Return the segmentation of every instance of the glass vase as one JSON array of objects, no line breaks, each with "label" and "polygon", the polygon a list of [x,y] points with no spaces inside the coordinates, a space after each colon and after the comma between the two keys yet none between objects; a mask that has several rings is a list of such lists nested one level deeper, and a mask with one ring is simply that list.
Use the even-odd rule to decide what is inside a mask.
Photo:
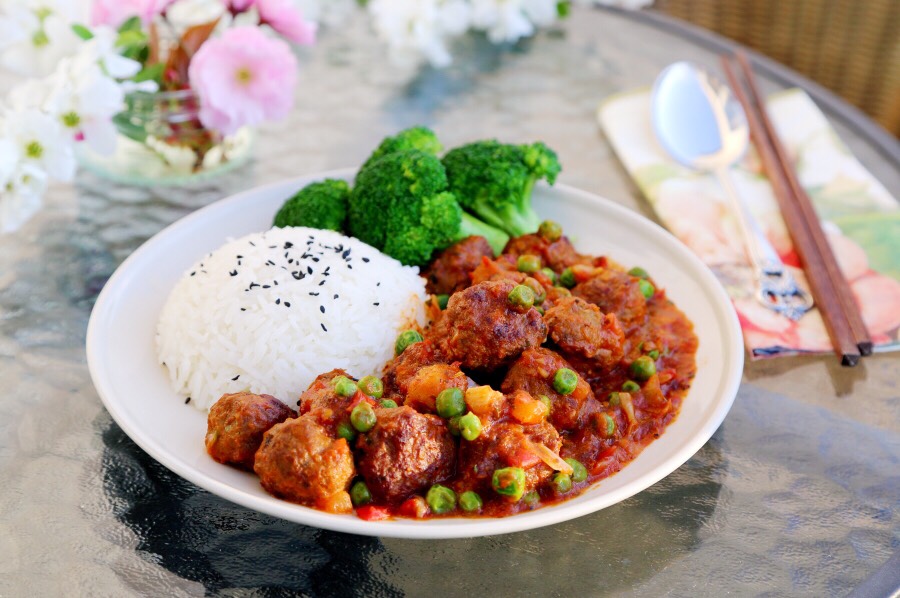
[{"label": "glass vase", "polygon": [[122,183],[144,185],[176,185],[221,174],[245,163],[251,155],[254,134],[250,128],[242,128],[232,135],[224,136],[203,126],[199,119],[199,99],[192,89],[153,93],[137,92],[126,95],[126,109],[114,117],[118,135],[115,153],[103,156],[80,143],[78,157],[82,166],[100,176]]}]

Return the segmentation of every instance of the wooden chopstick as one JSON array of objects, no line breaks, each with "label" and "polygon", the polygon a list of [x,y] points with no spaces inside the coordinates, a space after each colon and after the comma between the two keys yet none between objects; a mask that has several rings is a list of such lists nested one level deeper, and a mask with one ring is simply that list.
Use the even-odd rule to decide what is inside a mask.
[{"label": "wooden chopstick", "polygon": [[746,114],[751,136],[759,154],[779,205],[794,246],[799,256],[814,299],[821,314],[836,354],[844,366],[855,366],[859,361],[861,353],[841,299],[842,295],[835,288],[823,255],[813,237],[815,230],[824,237],[817,218],[812,222],[807,221],[807,215],[800,207],[786,171],[791,171],[790,166],[783,164],[775,147],[778,138],[773,142],[769,135],[769,128],[764,123],[769,120],[763,107],[751,102],[742,84],[738,79],[728,57],[722,55],[721,60],[724,72],[736,97],[743,107]]},{"label": "wooden chopstick", "polygon": [[850,325],[855,341],[862,355],[872,354],[873,344],[866,328],[856,300],[848,283],[841,270],[828,241],[821,227],[814,205],[799,181],[796,170],[792,167],[790,158],[771,121],[760,93],[749,60],[744,52],[738,50],[737,57],[750,91],[750,98],[756,105],[771,144],[793,193],[793,199],[803,213],[803,219],[809,226],[811,235],[824,262],[833,286],[840,296],[840,301]]}]

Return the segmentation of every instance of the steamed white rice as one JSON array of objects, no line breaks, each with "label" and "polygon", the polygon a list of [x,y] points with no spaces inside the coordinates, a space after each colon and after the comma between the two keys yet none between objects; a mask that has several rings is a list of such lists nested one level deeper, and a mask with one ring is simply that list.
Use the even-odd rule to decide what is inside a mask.
[{"label": "steamed white rice", "polygon": [[331,231],[300,228],[276,228],[229,242],[191,267],[174,287],[162,311],[157,327],[157,353],[159,362],[167,368],[174,389],[198,408],[206,411],[222,394],[246,391],[271,394],[291,405],[318,374],[340,367],[355,376],[377,374],[391,357],[398,332],[416,323],[424,324],[425,285],[416,268],[405,266],[360,241]]}]

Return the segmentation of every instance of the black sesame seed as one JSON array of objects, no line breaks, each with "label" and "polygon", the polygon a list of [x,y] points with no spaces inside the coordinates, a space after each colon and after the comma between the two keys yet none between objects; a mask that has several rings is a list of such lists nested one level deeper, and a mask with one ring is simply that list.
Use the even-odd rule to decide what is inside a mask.
[{"label": "black sesame seed", "polygon": [[277,245],[272,245],[268,247],[271,249],[276,249],[277,247]]},{"label": "black sesame seed", "polygon": [[378,302],[374,302],[373,304],[374,306],[378,306],[381,304]]},{"label": "black sesame seed", "polygon": [[243,255],[237,255],[236,258],[238,259],[242,259],[243,257]]},{"label": "black sesame seed", "polygon": [[273,266],[276,264],[273,261],[269,260],[267,260],[266,264],[269,265]]},{"label": "black sesame seed", "polygon": [[277,298],[275,303],[276,305],[280,305],[281,301],[280,298]]},{"label": "black sesame seed", "polygon": [[240,375],[236,375],[235,377],[230,380],[234,381],[237,381],[239,379]]},{"label": "black sesame seed", "polygon": [[380,281],[378,282],[377,282],[376,286],[379,287],[381,283]]},{"label": "black sesame seed", "polygon": [[309,275],[313,274],[313,269],[309,266],[307,266],[307,271]]},{"label": "black sesame seed", "polygon": [[293,247],[293,243],[289,241],[286,241],[284,245],[284,249],[289,249]]},{"label": "black sesame seed", "polygon": [[325,312],[325,307],[322,305],[320,305],[320,312],[324,314]]},{"label": "black sesame seed", "polygon": [[363,262],[367,263],[371,260],[369,258],[365,257],[363,257],[362,260]]},{"label": "black sesame seed", "polygon": [[312,261],[316,262],[317,264],[320,260],[320,259],[316,257],[312,257]]},{"label": "black sesame seed", "polygon": [[240,308],[240,311],[245,312],[246,310],[246,308]]},{"label": "black sesame seed", "polygon": [[252,287],[256,287],[261,286],[258,283],[252,282],[251,283],[249,286],[250,289],[254,288]]},{"label": "black sesame seed", "polygon": [[292,274],[292,275],[295,280],[302,280],[306,275],[298,271],[294,271],[290,273]]},{"label": "black sesame seed", "polygon": [[192,277],[195,276],[196,272],[197,271],[194,271],[190,273],[191,278]]},{"label": "black sesame seed", "polygon": [[323,331],[327,332],[327,329],[324,324],[320,323],[320,325],[323,330]]},{"label": "black sesame seed", "polygon": [[271,288],[271,285],[263,285],[262,288],[265,289]]},{"label": "black sesame seed", "polygon": [[347,268],[352,270],[352,264],[351,266],[348,262],[347,267]]},{"label": "black sesame seed", "polygon": [[273,283],[276,287],[279,284],[277,280],[273,281]]},{"label": "black sesame seed", "polygon": [[334,294],[333,299],[335,299],[335,300],[339,298],[339,295],[338,294]]},{"label": "black sesame seed", "polygon": [[229,272],[230,276],[235,277],[233,276],[237,276],[238,272],[237,270],[234,270]]},{"label": "black sesame seed", "polygon": [[289,308],[291,307],[291,303],[286,301],[285,300],[284,305]]},{"label": "black sesame seed", "polygon": [[351,249],[348,249],[341,254],[343,258],[347,258],[350,254],[351,253]]},{"label": "black sesame seed", "polygon": [[249,241],[249,243],[250,245],[255,247],[255,243],[254,243],[251,241]]},{"label": "black sesame seed", "polygon": [[326,281],[324,280],[322,280],[319,284],[318,286],[320,286],[324,285]]},{"label": "black sesame seed", "polygon": [[184,402],[184,404],[186,404],[190,403],[191,399],[191,397],[187,397]]}]

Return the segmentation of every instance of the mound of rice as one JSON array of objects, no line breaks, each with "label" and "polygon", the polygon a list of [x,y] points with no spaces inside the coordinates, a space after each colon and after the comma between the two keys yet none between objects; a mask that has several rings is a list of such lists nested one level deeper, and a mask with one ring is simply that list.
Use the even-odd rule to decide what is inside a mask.
[{"label": "mound of rice", "polygon": [[417,268],[405,266],[360,241],[334,232],[299,227],[275,229],[231,241],[190,268],[172,290],[159,318],[157,333],[157,356],[168,371],[174,388],[199,409],[206,410],[223,394],[246,390],[273,395],[291,405],[318,374],[340,367],[355,376],[377,374],[391,357],[398,332],[415,324],[424,324],[425,287]]}]

